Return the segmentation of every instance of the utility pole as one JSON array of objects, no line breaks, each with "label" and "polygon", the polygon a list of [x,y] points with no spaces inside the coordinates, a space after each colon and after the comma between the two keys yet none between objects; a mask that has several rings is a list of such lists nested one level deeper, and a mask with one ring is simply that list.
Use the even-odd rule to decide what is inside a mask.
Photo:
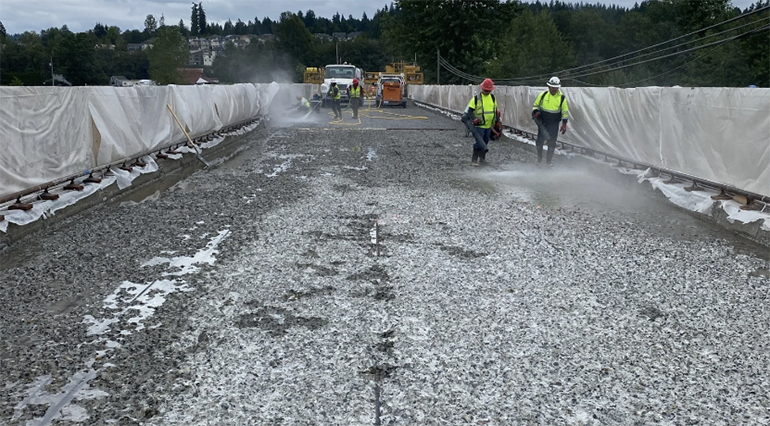
[{"label": "utility pole", "polygon": [[440,52],[438,48],[437,51],[437,85],[440,85]]},{"label": "utility pole", "polygon": [[51,69],[52,81],[52,86],[55,86],[54,72],[52,56],[51,57],[49,64]]},{"label": "utility pole", "polygon": [[338,64],[340,63],[339,58],[338,46],[338,42],[335,42],[336,61],[337,65]]}]

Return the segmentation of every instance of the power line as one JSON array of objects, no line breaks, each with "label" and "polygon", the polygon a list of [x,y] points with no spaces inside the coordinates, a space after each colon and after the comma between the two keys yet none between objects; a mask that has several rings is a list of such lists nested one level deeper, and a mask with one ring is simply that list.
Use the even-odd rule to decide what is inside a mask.
[{"label": "power line", "polygon": [[[633,60],[636,60],[654,55],[689,44],[693,43],[697,41],[700,42],[723,34],[729,32],[764,21],[770,20],[770,17],[762,18],[762,19],[727,30],[716,33],[709,35],[697,40],[693,40],[689,41],[673,46],[668,47],[657,51],[644,54],[633,58]],[[597,71],[604,67],[610,67],[615,64],[609,64],[600,66],[594,68]],[[586,70],[582,72],[591,72],[595,70]],[[570,75],[567,73],[567,77]]]},{"label": "power line", "polygon": [[770,6],[764,6],[748,13],[740,15],[722,22],[709,26],[675,38],[631,52],[593,63],[549,73],[532,76],[509,79],[504,81],[540,79],[553,75],[567,73],[585,68],[595,67],[600,64],[616,60],[622,58],[647,50],[652,49],[695,34],[738,20],[748,17],[760,12],[770,9]]},{"label": "power line", "polygon": [[703,45],[698,46],[682,51],[669,54],[646,60],[609,69],[593,72],[589,72],[582,74],[573,75],[567,77],[584,77],[592,75],[596,75],[614,71],[634,66],[656,61],[670,57],[676,56],[708,47],[727,43],[748,35],[770,29],[770,25],[766,25],[766,26],[754,29],[745,33],[721,40]]},{"label": "power line", "polygon": [[[735,36],[692,48],[642,61],[635,62],[617,67],[612,67],[614,64],[599,65],[612,61],[621,62],[617,59],[625,57],[669,43],[752,15],[770,9],[770,6],[765,6],[753,11],[675,38],[635,51],[597,62],[557,72],[532,76],[497,80],[502,83],[524,84],[531,81],[536,82],[546,76],[568,72],[564,78],[580,81],[576,78],[600,74],[660,60],[712,46],[718,46],[744,36],[770,28],[770,26],[760,27]],[[697,40],[692,40],[642,55],[636,57],[630,60],[636,60],[699,41],[707,39],[770,19],[768,17],[710,35]],[[462,79],[472,81],[481,81],[484,77],[473,75],[459,70],[439,55],[439,63],[449,72]],[[569,75],[568,71],[573,71],[583,69],[582,73]],[[612,68],[601,70],[606,67]]]},{"label": "power line", "polygon": [[[674,68],[656,76],[637,81],[644,81],[664,75],[703,57],[720,46],[746,36],[766,30],[770,29],[770,25],[766,25],[731,37],[677,52],[641,61],[636,62],[613,68],[596,71],[592,71],[565,76],[564,78],[580,82],[584,84],[592,85],[576,79],[578,78],[601,74],[656,61],[667,58],[684,54],[713,46],[716,46],[712,50],[696,58],[681,66]],[[463,79],[475,82],[483,80],[483,77],[475,76],[461,71],[452,65],[439,55],[439,61],[442,66],[454,75]],[[523,84],[530,81],[537,81],[533,78],[529,78],[515,84]],[[510,82],[512,80],[497,80],[502,83]],[[632,84],[637,82],[625,83],[624,85]]]}]

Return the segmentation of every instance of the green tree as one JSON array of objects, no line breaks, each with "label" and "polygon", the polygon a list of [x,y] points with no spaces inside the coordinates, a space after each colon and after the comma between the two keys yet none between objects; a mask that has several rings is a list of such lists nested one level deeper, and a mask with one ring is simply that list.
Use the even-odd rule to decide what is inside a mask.
[{"label": "green tree", "polygon": [[156,20],[152,14],[148,14],[144,22],[145,30],[147,37],[151,37],[156,33],[158,26]]},{"label": "green tree", "polygon": [[120,28],[116,26],[109,26],[106,33],[106,38],[109,43],[113,44],[117,44],[118,40],[120,37]]},{"label": "green tree", "polygon": [[295,14],[288,12],[283,12],[279,21],[275,27],[275,35],[277,39],[278,47],[284,51],[298,63],[303,63],[307,64],[313,47],[313,36],[305,26],[304,22]]},{"label": "green tree", "polygon": [[197,36],[199,33],[199,15],[198,4],[193,3],[191,14],[191,18],[190,33],[191,36]]},{"label": "green tree", "polygon": [[[416,57],[419,63],[435,63],[437,51],[453,66],[471,75],[483,74],[486,64],[498,51],[497,40],[505,22],[512,16],[517,7],[515,3],[502,3],[498,0],[482,1],[465,1],[443,0],[430,1],[414,0],[397,0],[394,13],[382,16],[386,40],[394,47],[396,55],[406,58]],[[441,75],[441,83],[468,83],[466,78],[446,72]],[[425,69],[426,79],[436,81],[436,72],[431,69]]]},{"label": "green tree", "polygon": [[198,30],[199,34],[203,35],[207,34],[207,25],[206,14],[202,6],[202,2],[201,1],[198,5]]},{"label": "green tree", "polygon": [[158,35],[148,53],[150,78],[160,84],[177,84],[182,83],[178,69],[186,65],[189,61],[189,52],[186,41],[176,26],[167,26],[158,29]]},{"label": "green tree", "polygon": [[181,34],[184,36],[186,36],[189,32],[189,31],[186,27],[183,20],[181,18],[177,26],[180,33]]},{"label": "green tree", "polygon": [[96,37],[100,39],[107,35],[107,27],[101,24],[102,23],[97,23],[94,28],[93,31]]},{"label": "green tree", "polygon": [[[489,64],[488,70],[489,74],[499,78],[510,79],[534,76],[570,67],[575,62],[569,45],[565,42],[547,12],[543,11],[534,16],[528,8],[510,22],[509,31],[502,36],[497,60]],[[541,78],[529,81],[523,81],[519,84],[543,84],[545,79]]]},{"label": "green tree", "polygon": [[[746,60],[749,67],[748,74],[743,81],[746,85],[753,84],[762,87],[770,87],[770,31],[766,29],[741,39],[741,46],[746,55]],[[770,6],[770,0],[759,0],[754,4],[747,11],[751,11]],[[755,15],[751,19],[755,22],[761,19],[767,19],[770,15],[770,11],[766,10]]]}]

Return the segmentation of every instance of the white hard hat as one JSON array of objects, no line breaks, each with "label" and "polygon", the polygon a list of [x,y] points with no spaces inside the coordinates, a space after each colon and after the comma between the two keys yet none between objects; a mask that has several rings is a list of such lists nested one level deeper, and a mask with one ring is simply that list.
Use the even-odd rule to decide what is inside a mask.
[{"label": "white hard hat", "polygon": [[336,84],[336,80],[334,79],[333,78],[330,82],[330,84]]},{"label": "white hard hat", "polygon": [[561,86],[560,81],[560,80],[558,77],[554,76],[555,77],[551,77],[547,84],[550,87],[558,88]]}]

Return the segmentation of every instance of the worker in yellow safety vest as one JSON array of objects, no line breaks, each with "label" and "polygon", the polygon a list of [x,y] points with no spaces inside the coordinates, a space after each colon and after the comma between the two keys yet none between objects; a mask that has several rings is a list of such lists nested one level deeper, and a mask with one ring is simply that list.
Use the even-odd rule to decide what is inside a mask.
[{"label": "worker in yellow safety vest", "polygon": [[352,85],[348,89],[348,93],[351,107],[353,111],[353,118],[358,120],[358,112],[361,100],[361,88],[359,85],[359,81],[357,78],[353,78]]},{"label": "worker in yellow safety vest", "polygon": [[299,111],[304,113],[309,112],[311,108],[311,104],[310,103],[307,99],[300,95],[297,95],[296,98],[298,102],[298,105],[292,110],[297,111]]},{"label": "worker in yellow safety vest", "polygon": [[[538,163],[542,163],[543,145],[545,141],[548,145],[547,164],[551,165],[559,130],[563,134],[566,132],[569,115],[568,103],[566,98],[560,90],[561,87],[559,78],[554,76],[547,82],[548,90],[537,96],[532,111],[532,117],[538,127],[538,132],[536,143],[538,158]],[[561,128],[558,127],[561,120]]]},{"label": "worker in yellow safety vest", "polygon": [[462,121],[466,124],[470,132],[474,137],[474,141],[471,165],[476,166],[487,163],[486,156],[492,128],[500,118],[496,111],[498,111],[497,104],[494,94],[490,93],[494,90],[494,84],[491,79],[487,78],[480,85],[481,93],[473,97],[470,101],[467,108],[462,117]]},{"label": "worker in yellow safety vest", "polygon": [[335,119],[342,119],[341,106],[341,94],[340,90],[337,85],[336,81],[332,80],[330,83],[330,87],[327,94],[332,100],[331,105],[333,111],[335,115]]}]

